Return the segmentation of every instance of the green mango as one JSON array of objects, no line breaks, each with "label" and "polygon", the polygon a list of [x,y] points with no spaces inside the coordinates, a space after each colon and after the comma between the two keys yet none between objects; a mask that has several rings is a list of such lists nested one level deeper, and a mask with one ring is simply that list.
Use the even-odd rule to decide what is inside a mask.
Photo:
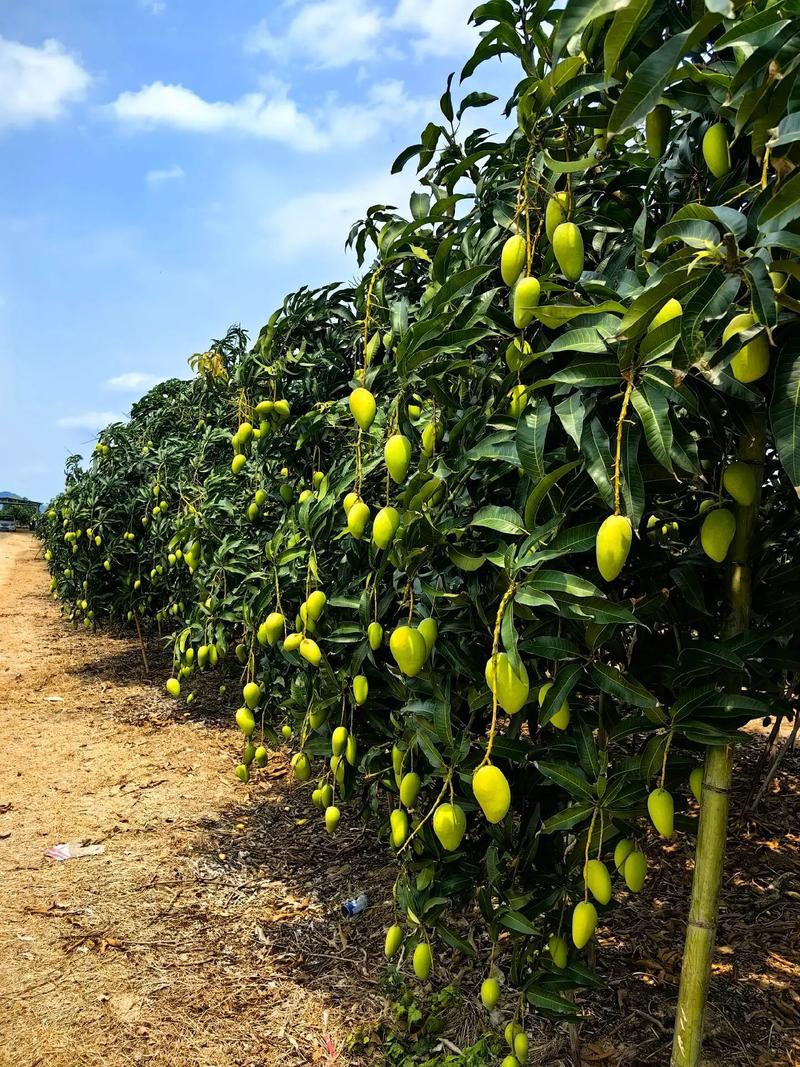
[{"label": "green mango", "polygon": [[499,652],[496,657],[496,662],[491,656],[487,661],[485,668],[485,679],[490,691],[496,695],[499,706],[509,714],[516,714],[524,705],[527,701],[529,696],[529,682],[527,672],[524,666],[520,661],[519,672],[515,672],[507,653]]},{"label": "green mango", "polygon": [[595,932],[597,921],[597,912],[595,907],[590,901],[582,901],[575,906],[572,916],[572,939],[576,948],[581,949],[590,941]]},{"label": "green mango", "polygon": [[573,222],[563,222],[555,229],[552,240],[553,251],[557,262],[563,274],[567,280],[574,282],[578,281],[583,273],[584,265],[584,247],[583,240],[580,230]]},{"label": "green mango", "polygon": [[647,802],[648,812],[655,828],[663,837],[668,838],[672,837],[674,829],[674,804],[672,796],[666,789],[658,787],[649,794]]},{"label": "green mango", "polygon": [[504,243],[501,254],[501,275],[505,284],[509,286],[513,286],[525,267],[527,256],[527,246],[525,238],[518,234],[509,237]]},{"label": "green mango", "polygon": [[721,178],[729,171],[731,165],[727,131],[723,123],[719,122],[710,126],[705,132],[702,142],[702,153],[707,166],[715,178]]},{"label": "green mango", "polygon": [[440,803],[434,812],[433,819],[433,831],[445,850],[454,851],[458,848],[464,836],[466,829],[466,817],[462,808],[458,804]]},{"label": "green mango", "polygon": [[736,521],[732,512],[725,508],[718,508],[708,513],[702,524],[700,535],[702,547],[707,556],[717,563],[724,562],[736,531]]}]

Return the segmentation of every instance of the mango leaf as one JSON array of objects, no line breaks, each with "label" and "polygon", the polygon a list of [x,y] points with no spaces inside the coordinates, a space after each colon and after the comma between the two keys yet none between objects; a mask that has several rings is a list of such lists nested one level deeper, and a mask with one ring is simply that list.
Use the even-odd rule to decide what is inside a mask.
[{"label": "mango leaf", "polygon": [[561,668],[557,673],[542,703],[539,715],[539,722],[541,726],[547,725],[551,719],[559,710],[577,684],[584,672],[584,668],[582,664],[575,663]]},{"label": "mango leaf", "polygon": [[607,664],[594,663],[590,667],[590,674],[600,689],[615,698],[627,704],[643,708],[655,708],[658,704],[657,698],[651,693],[637,680],[630,676],[624,675],[617,668]]},{"label": "mango leaf", "polygon": [[516,511],[509,507],[488,506],[478,510],[469,525],[491,529],[503,533],[515,535],[528,533],[522,519]]},{"label": "mango leaf", "polygon": [[543,822],[541,831],[547,834],[570,829],[574,827],[590,817],[595,807],[594,803],[586,802],[581,802],[565,807]]},{"label": "mango leaf", "polygon": [[671,473],[674,473],[671,456],[672,441],[673,437],[669,416],[669,406],[664,396],[655,390],[650,390],[642,382],[632,393],[632,403],[641,420],[648,447],[655,460]]},{"label": "mango leaf", "polygon": [[587,780],[584,774],[569,763],[560,762],[536,761],[536,766],[540,773],[578,799],[594,802],[596,798],[594,788]]},{"label": "mango leaf", "polygon": [[653,0],[631,0],[628,4],[617,11],[604,40],[604,69],[606,80],[609,81],[613,78],[622,53],[633,36],[637,27],[652,7]]},{"label": "mango leaf", "polygon": [[773,394],[769,411],[770,421],[777,451],[782,464],[796,491],[800,496],[800,341],[795,330],[782,331],[776,364]]},{"label": "mango leaf", "polygon": [[546,400],[538,398],[533,406],[529,405],[522,415],[518,423],[516,435],[516,448],[520,464],[531,479],[537,481],[544,477],[544,452],[546,435],[552,411]]}]

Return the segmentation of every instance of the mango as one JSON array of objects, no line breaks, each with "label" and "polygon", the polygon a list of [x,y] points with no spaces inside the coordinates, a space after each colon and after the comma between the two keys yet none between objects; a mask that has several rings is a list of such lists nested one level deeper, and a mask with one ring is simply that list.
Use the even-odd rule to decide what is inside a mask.
[{"label": "mango", "polygon": [[521,329],[532,323],[534,316],[534,310],[539,303],[541,291],[540,283],[536,278],[530,277],[520,278],[515,287],[513,294],[513,320],[516,327]]},{"label": "mango", "polygon": [[426,617],[419,621],[417,628],[418,632],[422,635],[426,645],[427,655],[429,657],[433,649],[438,638],[438,623],[431,617]]},{"label": "mango", "polygon": [[268,752],[265,746],[261,745],[255,749],[254,760],[258,767],[265,767],[268,761]]},{"label": "mango", "polygon": [[[741,348],[731,360],[731,372],[737,382],[750,383],[764,377],[769,367],[769,343],[764,333]],[[757,320],[753,314],[747,313],[733,317],[722,332],[722,340],[724,341],[748,330],[756,324]]]},{"label": "mango", "polygon": [[173,697],[177,698],[180,694],[180,682],[175,677],[170,677],[165,684],[166,691]]},{"label": "mango", "polygon": [[370,516],[370,509],[362,500],[358,499],[352,504],[347,515],[347,523],[348,529],[353,538],[359,540],[363,538]]},{"label": "mango", "polygon": [[645,855],[640,850],[635,850],[630,853],[625,862],[623,869],[624,878],[628,889],[632,892],[638,893],[642,889],[647,876],[647,861]]},{"label": "mango", "polygon": [[385,550],[389,548],[394,538],[400,522],[399,512],[394,507],[387,505],[377,513],[373,522],[372,535],[373,542],[378,549]]},{"label": "mango", "polygon": [[302,505],[312,498],[313,495],[312,491],[308,489],[303,489],[298,497],[298,504]]},{"label": "mango", "polygon": [[517,373],[526,359],[531,356],[532,352],[530,344],[526,341],[515,338],[507,345],[505,352],[505,359],[509,370],[514,373]]},{"label": "mango", "polygon": [[276,611],[270,613],[262,624],[264,628],[267,642],[273,648],[284,633],[285,625],[285,619],[282,613]]},{"label": "mango", "polygon": [[340,819],[340,811],[338,807],[334,806],[328,806],[325,810],[324,818],[325,820],[325,826],[328,833],[333,833],[338,826]]},{"label": "mango", "polygon": [[376,402],[372,393],[365,388],[359,387],[351,392],[349,399],[350,411],[359,427],[365,431],[369,429],[373,422],[376,414]]},{"label": "mango", "polygon": [[281,728],[281,733],[283,737],[287,740],[291,738],[292,734],[292,728],[288,723],[284,723]]},{"label": "mango", "polygon": [[491,977],[484,980],[481,985],[480,994],[480,998],[483,1005],[487,1010],[492,1011],[498,1004],[500,997],[501,990],[499,982],[496,978]]},{"label": "mango", "polygon": [[299,647],[299,654],[313,666],[319,666],[322,658],[322,653],[317,642],[310,638],[305,637],[301,641]]},{"label": "mango", "polygon": [[252,710],[247,707],[240,707],[235,714],[236,722],[243,734],[247,737],[251,736],[255,729],[255,719]]},{"label": "mango", "polygon": [[401,774],[405,753],[399,746],[393,744],[391,756],[395,780],[399,787],[401,779]]},{"label": "mango", "polygon": [[383,627],[378,621],[372,621],[369,625],[367,633],[368,635],[368,642],[372,651],[376,651],[381,647],[383,640]]},{"label": "mango", "polygon": [[505,284],[513,287],[525,266],[527,257],[527,246],[525,238],[518,234],[509,237],[504,243],[501,254],[501,275]]},{"label": "mango", "polygon": [[617,871],[621,871],[628,857],[633,851],[635,847],[634,841],[623,837],[616,845],[614,853],[614,865]]},{"label": "mango", "polygon": [[343,508],[345,512],[345,515],[349,515],[349,513],[354,504],[359,500],[358,494],[354,491],[350,491],[344,498],[343,503]]},{"label": "mango", "polygon": [[404,434],[394,433],[387,439],[384,449],[384,460],[390,476],[396,484],[401,484],[405,479],[409,468],[412,452],[412,446],[410,441]]},{"label": "mango", "polygon": [[409,822],[407,814],[402,809],[395,809],[390,814],[390,836],[391,842],[395,849],[401,848],[407,839],[409,831]]},{"label": "mango", "polygon": [[326,594],[321,589],[316,589],[310,593],[306,602],[308,615],[312,620],[317,621],[321,616],[327,602]]},{"label": "mango", "polygon": [[702,524],[700,536],[702,547],[707,556],[717,563],[724,562],[736,531],[736,521],[732,512],[725,508],[718,508],[708,513]]},{"label": "mango", "polygon": [[528,398],[528,387],[518,382],[508,393],[508,411],[512,418],[519,418],[522,414],[526,406]]},{"label": "mango", "polygon": [[458,804],[442,803],[436,809],[433,816],[433,831],[444,849],[448,851],[455,851],[459,846],[464,836],[466,829],[466,817],[462,808]]},{"label": "mango", "polygon": [[283,399],[279,399],[274,402],[273,411],[276,416],[281,420],[288,418],[290,413],[290,406],[287,400]]},{"label": "mango", "polygon": [[590,901],[582,901],[574,908],[572,916],[572,939],[576,948],[581,949],[590,941],[595,932],[597,921],[597,912],[595,907]]},{"label": "mango", "polygon": [[320,785],[319,792],[319,796],[320,804],[323,809],[328,807],[332,804],[333,798],[333,787],[328,783]]},{"label": "mango", "polygon": [[244,764],[239,764],[235,769],[234,774],[240,781],[246,784],[250,781],[250,775],[249,768]]},{"label": "mango", "polygon": [[648,327],[648,334],[673,319],[682,315],[682,304],[676,299],[671,297],[662,307],[655,316]]},{"label": "mango", "polygon": [[396,954],[403,942],[403,930],[398,924],[394,924],[387,929],[385,939],[384,951],[386,958],[390,958]]},{"label": "mango", "polygon": [[243,698],[247,707],[254,710],[258,704],[261,697],[261,689],[255,682],[248,682],[243,688]]},{"label": "mango", "polygon": [[516,714],[528,700],[529,692],[529,682],[527,672],[520,660],[519,672],[515,672],[506,652],[498,652],[495,662],[491,656],[487,661],[485,668],[485,676],[486,682],[491,692],[496,695],[499,706],[509,714]]},{"label": "mango", "polygon": [[340,755],[344,752],[348,735],[348,729],[340,724],[332,733],[331,741],[332,751],[333,755]]},{"label": "mango", "polygon": [[[549,723],[559,730],[565,730],[569,724],[571,715],[569,703],[566,698],[550,719]],[[538,703],[541,708],[549,691],[552,687],[553,682],[548,682],[543,684],[539,690],[538,697]]]},{"label": "mango", "polygon": [[702,764],[692,770],[689,777],[689,783],[691,791],[699,805],[701,803],[704,772]]},{"label": "mango", "polygon": [[627,517],[620,515],[611,515],[604,520],[599,529],[596,540],[596,557],[598,569],[605,581],[612,581],[619,575],[627,559],[632,544],[632,529],[630,521]]},{"label": "mango", "polygon": [[702,142],[702,151],[705,162],[714,177],[720,178],[730,171],[731,164],[729,147],[726,128],[723,123],[719,122],[710,126],[705,132]]},{"label": "mango", "polygon": [[555,229],[552,240],[553,251],[557,262],[563,274],[567,280],[575,282],[580,279],[584,266],[584,247],[583,240],[580,230],[573,222],[563,222]]},{"label": "mango", "polygon": [[612,893],[611,880],[608,868],[601,860],[594,859],[585,864],[584,876],[587,887],[592,895],[600,904],[605,905],[609,903]]},{"label": "mango", "polygon": [[423,635],[417,630],[407,625],[398,627],[391,633],[389,645],[391,653],[402,673],[410,677],[414,677],[419,673],[427,658],[427,647]]},{"label": "mango", "polygon": [[245,765],[250,766],[254,760],[256,751],[255,746],[251,743],[247,743],[244,748],[242,759],[242,761]]},{"label": "mango", "polygon": [[434,455],[436,448],[442,440],[443,434],[443,428],[440,421],[431,421],[424,427],[421,437],[421,449],[424,455],[430,457]]},{"label": "mango", "polygon": [[302,633],[296,632],[288,635],[285,639],[282,646],[285,651],[289,652],[298,650],[303,638]]},{"label": "mango", "polygon": [[515,1057],[520,1064],[524,1063],[527,1058],[529,1049],[529,1040],[527,1034],[523,1032],[515,1035],[513,1048]]},{"label": "mango", "polygon": [[369,685],[367,677],[363,674],[359,674],[354,677],[352,685],[352,689],[355,702],[358,706],[364,705],[368,697]]},{"label": "mango", "polygon": [[568,959],[568,946],[566,940],[559,935],[553,934],[548,941],[548,951],[555,966],[562,970],[566,966]]},{"label": "mango", "polygon": [[421,780],[419,775],[415,772],[409,772],[404,774],[401,780],[399,789],[400,801],[407,808],[412,809],[415,804],[421,788]]},{"label": "mango", "polygon": [[235,474],[239,474],[246,464],[246,456],[242,454],[238,454],[233,457],[231,465],[232,472]]},{"label": "mango", "polygon": [[296,779],[303,782],[308,781],[311,775],[311,766],[309,758],[304,752],[298,752],[290,759],[290,765]]},{"label": "mango", "polygon": [[353,734],[349,734],[348,737],[345,749],[345,761],[352,766],[356,766],[357,760],[357,741]]},{"label": "mango", "polygon": [[548,240],[552,243],[554,234],[557,227],[566,221],[567,215],[568,197],[565,191],[554,193],[552,197],[548,200],[545,213],[545,227]]},{"label": "mango", "polygon": [[517,1035],[522,1032],[522,1027],[519,1023],[512,1021],[507,1024],[504,1031],[504,1036],[507,1044],[513,1049],[514,1040]]},{"label": "mango", "polygon": [[416,977],[422,981],[427,980],[431,972],[432,966],[432,953],[429,945],[425,942],[420,942],[416,947],[413,954],[413,969]]},{"label": "mango", "polygon": [[723,473],[723,485],[725,489],[734,500],[743,507],[749,507],[754,503],[758,489],[758,483],[755,471],[752,466],[739,460],[729,465]]},{"label": "mango", "polygon": [[473,775],[472,782],[473,793],[488,822],[495,824],[501,822],[509,810],[511,800],[510,787],[504,774],[497,768],[490,764],[485,764],[477,769]]},{"label": "mango", "polygon": [[652,159],[657,160],[663,156],[668,140],[671,122],[671,109],[667,106],[659,103],[647,114],[645,122],[645,133],[648,152]]},{"label": "mango", "polygon": [[674,828],[674,804],[672,796],[666,789],[660,787],[655,789],[649,794],[647,802],[648,812],[655,828],[663,837],[668,838],[672,836]]}]

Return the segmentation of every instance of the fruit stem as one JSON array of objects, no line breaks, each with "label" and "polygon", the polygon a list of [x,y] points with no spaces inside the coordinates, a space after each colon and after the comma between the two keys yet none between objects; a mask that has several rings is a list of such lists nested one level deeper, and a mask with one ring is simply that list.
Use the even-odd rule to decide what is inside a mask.
[{"label": "fruit stem", "polygon": [[[598,814],[598,808],[594,808],[592,817],[587,836],[585,851],[585,858],[583,874],[584,882],[584,901],[588,901],[588,885],[586,873],[586,868],[590,859],[590,851],[592,838],[595,824]],[[602,842],[602,832],[601,834],[601,844]]]},{"label": "fruit stem", "polygon": [[[703,1026],[714,946],[720,886],[722,879],[734,749],[729,745],[708,746],[705,761],[694,874],[675,1022],[671,1067],[699,1067],[702,1050]],[[722,630],[722,638],[730,638],[746,631],[749,624],[752,595],[752,550],[758,519],[761,479],[753,504],[746,506],[736,505],[736,531],[730,551],[731,562],[728,577],[729,613]],[[766,418],[763,410],[748,413],[736,457],[759,468],[763,466],[766,434]]]},{"label": "fruit stem", "polygon": [[621,515],[620,486],[621,452],[623,428],[634,385],[632,372],[623,372],[623,376],[627,382],[619,417],[617,424],[614,478],[615,515]]},{"label": "fruit stem", "polygon": [[670,730],[665,747],[662,764],[659,782],[659,788],[663,789],[665,780],[667,760],[674,734]]},{"label": "fruit stem", "polygon": [[497,670],[497,661],[502,623],[508,603],[516,590],[516,583],[512,581],[501,600],[496,617],[493,635],[492,658],[492,677],[494,681],[492,688],[492,718],[486,753],[480,765],[489,764],[496,732],[498,703],[497,692],[498,685]]},{"label": "fruit stem", "polygon": [[366,299],[363,338],[363,366],[360,374],[362,386],[366,384],[367,358],[367,352],[369,336],[370,317],[374,285],[383,268],[382,264],[373,273],[370,279]]}]

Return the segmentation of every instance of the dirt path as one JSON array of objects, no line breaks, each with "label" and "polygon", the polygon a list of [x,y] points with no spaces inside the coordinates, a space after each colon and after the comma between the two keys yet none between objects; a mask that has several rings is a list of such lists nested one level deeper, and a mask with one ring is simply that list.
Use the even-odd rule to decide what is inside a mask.
[{"label": "dirt path", "polygon": [[[237,735],[226,723],[188,715],[161,693],[159,669],[145,679],[136,643],[68,628],[47,592],[47,574],[33,538],[23,533],[0,537],[0,1067],[88,1067],[138,1064],[212,1066],[329,1063],[355,1022],[379,1010],[373,967],[381,953],[366,953],[361,941],[381,924],[356,925],[339,920],[332,905],[361,889],[365,847],[355,826],[334,844],[307,817],[307,806],[289,786],[283,756],[273,757],[269,786],[239,788],[231,776]],[[47,846],[87,839],[104,844],[104,854],[59,863],[44,856]]]}]

